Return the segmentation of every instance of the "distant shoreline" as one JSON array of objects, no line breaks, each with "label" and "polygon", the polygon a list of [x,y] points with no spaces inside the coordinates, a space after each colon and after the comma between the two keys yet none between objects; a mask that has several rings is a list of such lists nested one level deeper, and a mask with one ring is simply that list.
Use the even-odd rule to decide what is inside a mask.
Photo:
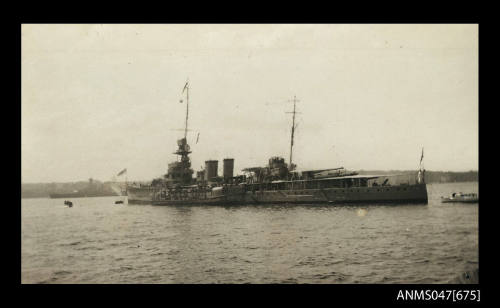
[{"label": "distant shoreline", "polygon": [[[21,183],[21,199],[38,198],[49,198],[51,193],[56,192],[65,193],[72,192],[76,190],[80,191],[88,185],[88,181],[78,181],[80,182],[46,183]],[[427,184],[442,183],[454,183],[475,182],[479,182],[478,171],[458,172],[434,171],[425,171],[425,179]],[[379,175],[402,174],[416,174],[416,170],[406,171],[393,170],[389,171],[371,170],[358,170],[359,174],[374,174]],[[113,191],[111,187],[112,182],[104,182],[94,181],[95,185],[102,191],[111,192]],[[132,179],[129,183],[146,183],[149,181],[134,181]]]},{"label": "distant shoreline", "polygon": [[[435,171],[425,170],[425,180],[427,184],[434,183],[443,183],[466,182],[476,182],[479,180],[478,171],[455,172],[447,171]],[[358,172],[361,174],[375,174],[379,175],[400,174],[416,174],[417,171],[410,171],[406,170],[402,171],[396,170],[387,171],[371,170],[359,170]]]},{"label": "distant shoreline", "polygon": [[[470,181],[478,181],[478,170],[464,171],[438,171],[426,170],[426,179],[430,176],[439,174],[440,175],[447,175],[455,177],[459,176],[468,176],[475,179]],[[361,174],[376,174],[380,175],[399,174],[415,174],[419,171],[417,169],[413,170],[370,170],[361,169],[357,170],[352,170],[358,172]],[[76,185],[87,184],[89,181],[79,180],[78,181],[58,182],[30,182],[20,183],[23,185]],[[139,180],[129,179],[128,182],[145,183],[151,181],[145,180]],[[101,183],[105,185],[108,185],[116,182],[106,181],[102,182],[94,179],[97,183]],[[123,181],[117,181],[120,182],[125,182]]]}]

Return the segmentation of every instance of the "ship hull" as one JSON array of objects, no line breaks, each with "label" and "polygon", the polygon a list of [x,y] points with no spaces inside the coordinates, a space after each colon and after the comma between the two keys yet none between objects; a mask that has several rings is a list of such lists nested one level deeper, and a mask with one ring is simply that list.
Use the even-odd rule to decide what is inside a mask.
[{"label": "ship hull", "polygon": [[332,204],[373,203],[414,204],[427,204],[428,200],[426,184],[415,184],[417,185],[397,186],[361,187],[291,190],[255,191],[234,191],[218,196],[213,196],[209,193],[201,198],[187,198],[184,200],[155,200],[149,199],[149,203],[155,205],[221,205],[270,204]]},{"label": "ship hull", "polygon": [[84,197],[86,196],[82,193],[53,193],[48,196],[53,199],[58,198],[79,198]]},{"label": "ship hull", "polygon": [[480,201],[477,199],[442,199],[442,203],[477,203]]},{"label": "ship hull", "polygon": [[98,194],[100,193],[82,193],[78,192],[80,193],[55,193],[49,194],[49,197],[53,199],[58,198],[75,198],[94,197],[100,197],[117,196],[117,194],[104,193]]}]

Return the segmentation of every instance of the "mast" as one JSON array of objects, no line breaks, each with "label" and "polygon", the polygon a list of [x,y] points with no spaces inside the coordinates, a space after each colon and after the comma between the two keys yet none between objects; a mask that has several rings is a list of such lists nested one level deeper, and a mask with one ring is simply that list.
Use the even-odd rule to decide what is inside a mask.
[{"label": "mast", "polygon": [[[177,140],[178,147],[177,151],[173,153],[181,157],[179,162],[176,164],[169,164],[169,170],[167,175],[171,180],[190,183],[193,170],[189,168],[191,165],[190,160],[188,155],[191,153],[190,148],[187,142],[188,123],[189,109],[189,80],[187,80],[183,89],[182,94],[186,91],[186,113],[184,133],[184,138]],[[183,103],[182,99],[180,102]]]},{"label": "mast", "polygon": [[290,161],[289,159],[290,165],[290,169],[288,170],[292,171],[293,169],[292,159],[293,157],[293,151],[294,135],[294,131],[296,127],[295,124],[295,116],[297,112],[296,111],[296,102],[300,100],[297,100],[295,94],[293,99],[294,107],[293,112],[287,112],[293,114],[292,121],[291,137],[290,148]]},{"label": "mast", "polygon": [[419,165],[419,169],[418,176],[417,178],[419,183],[425,183],[425,169],[423,165],[424,151],[424,147],[422,147],[422,151]]},{"label": "mast", "polygon": [[185,87],[184,87],[183,91],[186,90],[186,115],[185,126],[185,130],[184,139],[188,140],[187,139],[188,123],[189,105],[189,79],[186,83]]}]

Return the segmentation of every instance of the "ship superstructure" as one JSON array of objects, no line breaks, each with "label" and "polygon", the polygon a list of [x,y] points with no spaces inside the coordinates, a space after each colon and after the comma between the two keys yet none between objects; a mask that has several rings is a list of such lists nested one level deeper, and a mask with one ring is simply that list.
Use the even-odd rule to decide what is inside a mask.
[{"label": "ship superstructure", "polygon": [[193,169],[191,169],[191,162],[189,156],[188,156],[191,152],[186,138],[182,138],[177,141],[178,146],[178,150],[173,153],[180,156],[180,161],[173,162],[168,164],[168,171],[165,175],[165,180],[167,181],[167,185],[177,184],[178,183],[184,185],[190,184],[192,181]]}]

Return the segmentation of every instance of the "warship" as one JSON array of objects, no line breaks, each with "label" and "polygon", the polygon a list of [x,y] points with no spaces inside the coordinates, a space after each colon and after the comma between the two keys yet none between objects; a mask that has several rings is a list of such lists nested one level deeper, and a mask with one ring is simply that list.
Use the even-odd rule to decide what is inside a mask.
[{"label": "warship", "polygon": [[181,93],[186,93],[186,112],[184,136],[177,141],[178,149],[174,152],[180,159],[168,165],[168,172],[161,178],[154,179],[150,184],[126,185],[128,204],[178,205],[235,205],[258,204],[312,204],[381,203],[414,204],[427,204],[428,198],[424,175],[426,170],[422,169],[423,148],[419,171],[411,175],[361,175],[353,171],[349,171],[342,167],[316,170],[297,171],[296,165],[292,163],[294,142],[296,106],[297,98],[293,99],[292,121],[290,147],[290,156],[288,164],[281,156],[270,157],[267,166],[244,168],[242,175],[234,175],[234,158],[223,159],[223,169],[222,176],[218,176],[218,160],[206,160],[204,170],[196,171],[196,178],[188,155],[192,153],[187,141],[189,106],[189,82],[186,83]]}]

